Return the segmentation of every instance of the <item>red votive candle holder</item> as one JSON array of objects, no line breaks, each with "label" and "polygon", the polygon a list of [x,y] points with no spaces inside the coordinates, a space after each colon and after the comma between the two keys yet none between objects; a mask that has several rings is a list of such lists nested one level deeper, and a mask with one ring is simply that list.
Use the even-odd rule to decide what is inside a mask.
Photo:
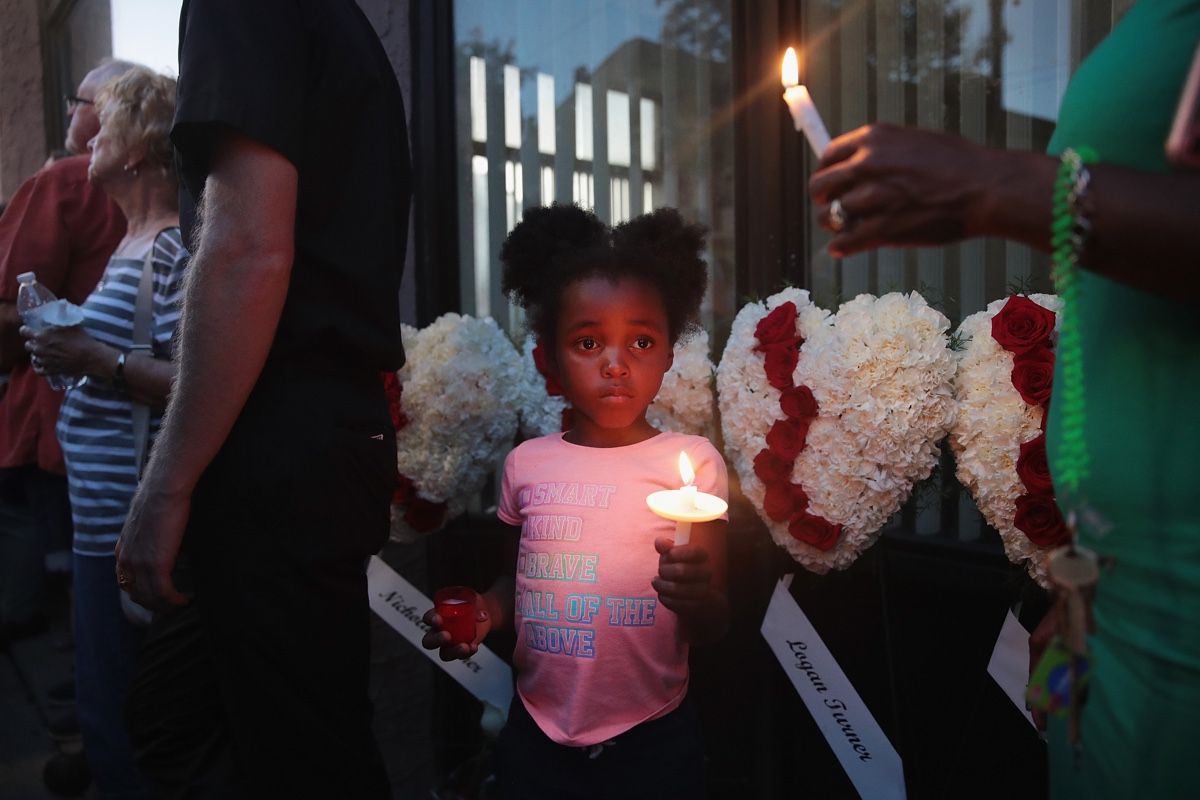
[{"label": "red votive candle holder", "polygon": [[468,586],[450,586],[438,590],[434,595],[435,611],[441,619],[441,629],[449,633],[451,637],[451,644],[469,644],[474,640],[476,633],[476,592]]}]

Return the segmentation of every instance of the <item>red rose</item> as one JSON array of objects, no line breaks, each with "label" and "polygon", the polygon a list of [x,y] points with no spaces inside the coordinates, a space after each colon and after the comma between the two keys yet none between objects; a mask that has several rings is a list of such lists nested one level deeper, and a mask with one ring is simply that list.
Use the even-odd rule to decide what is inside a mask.
[{"label": "red rose", "polygon": [[394,372],[382,372],[381,376],[389,408],[389,412],[394,429],[398,432],[408,424],[408,419],[403,411],[402,402],[402,393],[403,387]]},{"label": "red rose", "polygon": [[792,516],[793,508],[793,496],[790,483],[784,482],[778,482],[767,485],[762,508],[769,518],[777,522],[784,522]]},{"label": "red rose", "polygon": [[398,470],[396,471],[397,483],[391,503],[394,505],[405,505],[411,497],[415,497],[415,487],[412,481],[406,477],[400,474]]},{"label": "red rose", "polygon": [[540,375],[544,378],[547,392],[549,396],[560,396],[564,393],[561,386],[550,367],[542,343],[539,341],[533,349],[532,354],[535,366]]},{"label": "red rose", "polygon": [[1052,496],[1046,495],[1027,494],[1018,498],[1016,502],[1015,526],[1025,534],[1032,542],[1040,547],[1047,548],[1065,543],[1069,538],[1069,532],[1059,509]]},{"label": "red rose", "polygon": [[788,417],[795,419],[805,419],[817,416],[820,407],[808,386],[801,385],[786,389],[782,393],[780,400],[780,407]]},{"label": "red rose", "polygon": [[793,372],[798,362],[799,356],[799,350],[791,343],[773,345],[765,349],[765,362],[764,367],[769,384],[777,389],[786,389],[793,386]]},{"label": "red rose", "polygon": [[763,318],[756,327],[755,335],[763,349],[772,345],[785,344],[790,345],[795,343],[799,338],[795,329],[797,317],[797,310],[795,304],[789,301],[778,306]]},{"label": "red rose", "polygon": [[768,450],[763,450],[754,457],[754,473],[765,485],[789,480],[792,469],[792,462],[782,458]]},{"label": "red rose", "polygon": [[842,526],[830,522],[820,517],[804,512],[791,521],[788,529],[790,534],[799,541],[803,542],[823,551],[828,551],[835,546],[841,533]]},{"label": "red rose", "polygon": [[426,532],[434,530],[442,523],[446,510],[446,503],[433,503],[414,494],[407,503],[404,514],[405,521],[415,530],[419,532]]},{"label": "red rose", "polygon": [[766,490],[763,503],[763,509],[769,518],[777,522],[784,522],[803,512],[808,506],[808,497],[800,485],[785,481],[768,484]]},{"label": "red rose", "polygon": [[806,438],[810,419],[800,420],[785,419],[776,421],[768,432],[766,438],[766,442],[770,451],[780,458],[791,463],[803,449],[806,443]]},{"label": "red rose", "polygon": [[809,497],[800,484],[791,484],[793,508],[793,515],[806,512],[809,505]]},{"label": "red rose", "polygon": [[1047,348],[1039,348],[1015,357],[1012,373],[1012,382],[1024,401],[1031,405],[1040,406],[1050,400],[1053,378],[1055,357],[1053,352]]},{"label": "red rose", "polygon": [[1014,295],[1009,299],[1001,310],[992,320],[992,337],[1005,349],[1016,354],[1025,353],[1037,347],[1048,347],[1050,336],[1055,327],[1056,314],[1022,295]]},{"label": "red rose", "polygon": [[1038,494],[1052,495],[1054,491],[1047,460],[1045,438],[1044,434],[1032,440],[1021,445],[1020,452],[1016,467],[1018,475],[1029,493]]}]

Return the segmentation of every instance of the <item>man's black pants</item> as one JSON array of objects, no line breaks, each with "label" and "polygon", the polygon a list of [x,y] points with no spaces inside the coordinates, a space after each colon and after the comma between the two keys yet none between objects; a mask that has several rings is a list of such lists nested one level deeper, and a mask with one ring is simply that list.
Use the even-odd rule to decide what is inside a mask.
[{"label": "man's black pants", "polygon": [[380,382],[375,374],[268,365],[227,441],[196,489],[178,572],[180,587],[194,596],[190,605],[159,615],[151,626],[127,711],[139,764],[161,797],[303,797],[388,798],[388,782],[371,730],[371,710],[367,695],[369,651],[365,561],[387,538],[389,504],[395,481],[395,440]]}]

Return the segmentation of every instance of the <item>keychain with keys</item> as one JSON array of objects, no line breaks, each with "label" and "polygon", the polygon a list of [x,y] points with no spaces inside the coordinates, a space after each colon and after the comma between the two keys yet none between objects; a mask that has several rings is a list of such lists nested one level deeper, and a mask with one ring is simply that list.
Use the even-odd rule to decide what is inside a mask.
[{"label": "keychain with keys", "polygon": [[[1086,694],[1090,663],[1086,638],[1092,629],[1091,607],[1100,573],[1099,560],[1095,553],[1074,543],[1074,535],[1071,543],[1052,552],[1049,558],[1048,570],[1056,591],[1056,607],[1058,614],[1058,631],[1031,676],[1027,696],[1031,708],[1054,714],[1068,714],[1068,737],[1078,760],[1082,752],[1080,717]],[[1067,523],[1074,533],[1074,513]]]},{"label": "keychain with keys", "polygon": [[1069,654],[1069,671],[1068,738],[1078,757],[1081,752],[1081,735],[1080,722],[1082,707],[1086,699],[1087,680],[1090,663],[1088,653],[1087,638],[1093,627],[1091,608],[1100,574],[1098,558],[1093,551],[1071,544],[1052,552],[1049,562],[1049,573],[1053,582],[1063,597],[1059,628],[1059,635]]}]

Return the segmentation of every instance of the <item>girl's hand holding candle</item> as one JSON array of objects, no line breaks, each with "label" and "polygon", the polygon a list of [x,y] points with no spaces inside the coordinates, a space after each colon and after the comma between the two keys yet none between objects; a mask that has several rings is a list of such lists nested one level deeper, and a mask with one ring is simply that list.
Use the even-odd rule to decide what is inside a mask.
[{"label": "girl's hand holding candle", "polygon": [[653,512],[659,516],[676,522],[675,541],[675,546],[688,544],[692,523],[713,521],[726,513],[728,507],[726,501],[719,497],[698,491],[694,483],[694,471],[686,453],[680,452],[679,469],[683,486],[677,490],[663,490],[652,493],[646,499],[648,505]]},{"label": "girl's hand holding candle", "polygon": [[816,156],[820,158],[830,141],[830,136],[805,86],[799,84],[798,63],[794,48],[789,47],[786,52],[782,69],[782,83],[785,88],[783,98],[791,113],[796,131],[803,131]]},{"label": "girl's hand holding candle", "polygon": [[476,594],[471,588],[460,586],[444,587],[437,591],[434,598],[436,612],[440,619],[442,630],[450,634],[450,644],[470,644],[476,636]]},{"label": "girl's hand holding candle", "polygon": [[477,652],[479,644],[492,627],[485,597],[478,594],[471,588],[463,586],[450,586],[438,590],[434,596],[434,608],[425,613],[422,620],[430,628],[421,641],[425,649],[439,649],[441,658],[446,661],[469,658]]}]

